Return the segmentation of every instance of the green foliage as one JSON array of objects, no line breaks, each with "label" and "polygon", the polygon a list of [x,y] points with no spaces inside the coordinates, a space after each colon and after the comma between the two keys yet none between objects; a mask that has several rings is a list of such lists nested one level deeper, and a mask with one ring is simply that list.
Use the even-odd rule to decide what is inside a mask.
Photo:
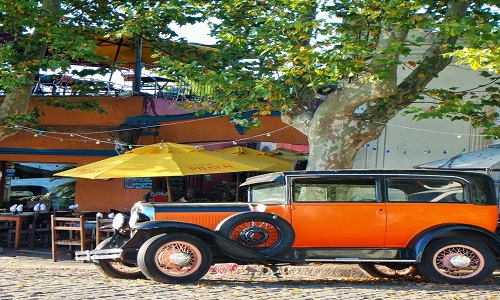
[{"label": "green foliage", "polygon": [[[145,0],[129,2],[125,1],[94,0],[90,1],[68,0],[33,1],[15,1],[0,0],[0,32],[7,37],[0,48],[0,85],[7,94],[14,91],[16,87],[32,83],[39,70],[58,70],[63,74],[74,63],[84,62],[90,66],[114,59],[96,55],[96,37],[104,37],[113,39],[141,37],[162,48],[160,41],[167,39],[176,39],[176,33],[170,29],[169,24],[176,23],[181,25],[194,23],[205,19],[203,12],[203,2],[195,0],[178,0],[165,3]],[[89,89],[84,85],[83,90]]]},{"label": "green foliage", "polygon": [[35,109],[25,114],[11,114],[6,117],[2,119],[0,119],[0,126],[3,126],[12,127],[20,124],[27,125],[35,127],[39,124],[39,120],[38,118],[42,115],[43,115],[38,108],[35,108]]},{"label": "green foliage", "polygon": [[50,106],[58,108],[63,108],[67,110],[95,111],[102,114],[107,114],[107,111],[103,109],[99,106],[99,100],[71,100],[63,98],[47,98],[49,99],[44,99],[40,102]]},{"label": "green foliage", "polygon": [[448,90],[440,89],[429,89],[422,93],[422,97],[427,95],[427,99],[433,99],[431,105],[409,107],[404,113],[414,115],[414,119],[419,120],[437,118],[447,118],[453,121],[457,120],[470,122],[473,127],[485,129],[483,133],[489,138],[500,138],[500,128],[498,124],[500,117],[498,110],[500,106],[500,77],[491,75],[487,72],[481,72],[482,75],[490,80],[489,83],[478,87],[472,90],[460,90],[456,87]]},{"label": "green foliage", "polygon": [[[498,40],[497,32],[499,21],[498,11],[490,10],[495,1],[470,2],[465,15],[449,13],[448,1],[413,0],[377,1],[373,0],[355,1],[343,0],[323,1],[281,0],[273,1],[214,0],[206,2],[207,13],[218,20],[211,24],[213,35],[220,41],[216,44],[220,51],[211,53],[203,59],[187,63],[171,58],[161,59],[166,74],[214,86],[214,98],[218,101],[209,109],[215,113],[233,114],[241,111],[256,110],[264,116],[273,110],[289,111],[299,103],[306,105],[311,102],[308,93],[328,84],[344,86],[364,72],[371,72],[373,81],[390,77],[388,65],[418,66],[422,61],[409,61],[403,58],[410,54],[411,48],[420,47],[425,51],[429,42],[426,36],[432,30],[443,38],[461,37],[459,47],[465,44],[484,48],[475,56],[482,62],[475,67],[492,67],[493,62],[499,62],[497,49],[484,49],[485,41]],[[484,99],[472,105],[464,102],[465,107],[452,116],[451,111],[435,110],[427,117],[451,117],[455,119],[473,119],[475,126],[489,127],[493,117],[480,112],[491,100]],[[404,29],[412,32],[405,41],[389,43],[386,47],[378,47],[381,40],[381,31],[384,26],[397,30]],[[420,90],[409,98],[419,99]],[[458,56],[461,52],[449,53]],[[443,97],[447,93],[437,93]],[[486,56],[489,62],[484,62]]]}]

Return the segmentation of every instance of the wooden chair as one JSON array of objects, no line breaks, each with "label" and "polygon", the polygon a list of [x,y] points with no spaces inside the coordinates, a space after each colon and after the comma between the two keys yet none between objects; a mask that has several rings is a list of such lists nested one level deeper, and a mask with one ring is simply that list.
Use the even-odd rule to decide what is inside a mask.
[{"label": "wooden chair", "polygon": [[[95,240],[88,231],[90,230],[85,227],[85,216],[73,217],[61,217],[54,215],[51,216],[52,238],[52,252],[53,262],[57,261],[58,254],[70,254],[70,258],[74,258],[75,246],[77,246],[83,251],[87,249],[87,245],[91,245],[95,243]],[[67,246],[68,248],[62,251],[58,250],[58,246]]]},{"label": "wooden chair", "polygon": [[[35,244],[42,244],[46,248],[48,248],[51,232],[49,215],[44,213],[36,212],[31,221],[26,228],[21,230],[20,235],[20,239],[21,243],[25,244],[29,249],[34,249]],[[11,248],[14,240],[16,232],[12,227],[8,232],[7,243],[7,247]]]},{"label": "wooden chair", "polygon": [[95,233],[96,239],[96,245],[99,245],[102,240],[103,240],[110,237],[114,234],[114,229],[111,227],[113,219],[109,218],[103,218],[97,217],[96,220],[96,235]]},{"label": "wooden chair", "polygon": [[3,246],[7,247],[8,245],[8,235],[10,226],[10,222],[8,221],[1,221],[0,224],[0,244]]}]

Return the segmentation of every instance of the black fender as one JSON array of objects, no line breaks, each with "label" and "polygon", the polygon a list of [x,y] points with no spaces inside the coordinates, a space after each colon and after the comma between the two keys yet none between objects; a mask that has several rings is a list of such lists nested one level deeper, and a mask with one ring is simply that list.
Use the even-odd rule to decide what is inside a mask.
[{"label": "black fender", "polygon": [[255,263],[258,262],[271,262],[276,260],[269,256],[259,253],[228,238],[215,231],[199,225],[191,223],[175,221],[149,221],[137,224],[134,228],[136,230],[132,238],[123,245],[124,251],[133,251],[138,250],[143,243],[150,238],[159,234],[167,233],[184,233],[192,235],[207,243],[209,246],[217,248],[220,252],[233,259],[238,261]]},{"label": "black fender", "polygon": [[483,228],[471,225],[457,224],[449,224],[445,225],[441,225],[432,227],[425,230],[412,239],[407,249],[410,251],[405,257],[414,259],[418,262],[420,262],[424,251],[428,244],[434,239],[442,237],[465,236],[477,240],[481,240],[495,252],[496,256],[500,256],[500,237],[493,233]]},{"label": "black fender", "polygon": [[130,241],[130,237],[131,236],[122,234],[116,231],[115,232],[110,239],[106,240],[106,243],[103,245],[101,249],[105,249],[120,248],[125,244],[126,244],[129,239]]}]

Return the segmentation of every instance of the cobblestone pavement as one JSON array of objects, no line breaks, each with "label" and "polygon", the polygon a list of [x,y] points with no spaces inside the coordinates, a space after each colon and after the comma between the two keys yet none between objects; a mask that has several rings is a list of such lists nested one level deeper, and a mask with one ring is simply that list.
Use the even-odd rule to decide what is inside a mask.
[{"label": "cobblestone pavement", "polygon": [[[207,275],[197,283],[180,285],[176,284],[162,284],[147,280],[127,280],[107,278],[97,273],[92,264],[72,261],[66,258],[59,262],[52,262],[49,253],[32,251],[11,251],[0,254],[0,299],[101,299],[105,298],[128,299],[180,299],[184,300],[197,299],[209,300],[216,299],[241,299],[245,300],[270,299],[449,299],[500,299],[500,273],[480,285],[455,286],[429,283],[418,279],[402,280],[385,280],[368,278],[357,267],[343,265],[288,268],[282,278],[257,272],[252,267],[222,267],[217,271]],[[224,274],[220,274],[224,268]]]}]

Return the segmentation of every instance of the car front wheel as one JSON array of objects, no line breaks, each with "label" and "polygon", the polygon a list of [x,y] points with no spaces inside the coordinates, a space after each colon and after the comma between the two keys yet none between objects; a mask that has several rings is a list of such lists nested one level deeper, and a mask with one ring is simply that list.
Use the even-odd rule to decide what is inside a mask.
[{"label": "car front wheel", "polygon": [[472,284],[477,283],[490,276],[494,271],[496,266],[495,257],[492,251],[486,246],[478,242],[463,239],[451,238],[446,238],[432,243],[424,251],[421,262],[418,265],[418,270],[424,277],[433,282],[455,284]]},{"label": "car front wheel", "polygon": [[211,252],[207,245],[199,239],[191,235],[180,233],[174,233],[172,234],[161,234],[153,237],[146,241],[140,248],[138,254],[138,264],[142,271],[149,279],[164,283],[185,283],[197,281],[205,275],[209,270],[212,264],[212,257]]},{"label": "car front wheel", "polygon": [[[107,277],[123,279],[135,279],[146,278],[140,269],[137,265],[126,264],[122,262],[109,260],[94,260],[93,262],[99,272],[100,273]],[[103,248],[108,242],[112,238],[108,238],[100,243],[95,250],[99,250]]]}]

